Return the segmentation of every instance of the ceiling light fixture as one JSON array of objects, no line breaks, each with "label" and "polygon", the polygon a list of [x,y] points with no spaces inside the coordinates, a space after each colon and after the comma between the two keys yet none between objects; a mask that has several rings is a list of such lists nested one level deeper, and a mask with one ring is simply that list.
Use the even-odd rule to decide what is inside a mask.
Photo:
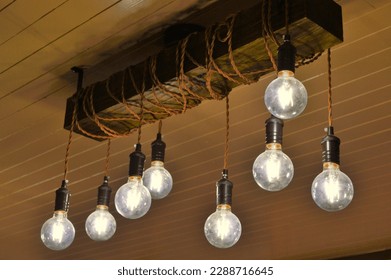
[{"label": "ceiling light fixture", "polygon": [[292,179],[294,174],[294,167],[291,160],[282,150],[283,120],[277,118],[272,115],[265,123],[266,128],[265,132],[266,144],[266,150],[258,156],[254,162],[252,171],[254,179],[261,188],[268,191],[279,191],[288,186]]},{"label": "ceiling light fixture", "polygon": [[[218,248],[229,248],[235,245],[241,237],[242,229],[241,222],[232,211],[232,194],[233,184],[228,178],[229,99],[228,93],[235,84],[249,84],[271,70],[268,62],[255,60],[249,64],[250,59],[240,59],[235,62],[234,55],[248,54],[248,45],[259,38],[249,34],[238,40],[233,40],[233,30],[244,31],[248,25],[241,24],[247,20],[234,21],[235,17],[229,17],[226,24],[227,34],[222,36],[224,24],[213,25],[202,34],[189,35],[177,45],[176,51],[165,50],[158,54],[163,62],[176,61],[172,66],[166,63],[157,68],[157,57],[145,60],[142,89],[138,89],[132,72],[133,68],[138,81],[141,76],[141,63],[112,75],[104,82],[99,82],[81,90],[83,71],[77,67],[73,69],[79,76],[77,93],[68,100],[65,127],[70,129],[65,161],[64,179],[56,194],[54,216],[42,225],[41,236],[44,245],[54,250],[66,249],[74,241],[75,229],[67,218],[70,194],[67,187],[68,157],[73,131],[95,139],[109,139],[104,182],[98,189],[98,200],[96,210],[86,220],[85,229],[91,239],[101,241],[111,238],[116,230],[116,221],[108,210],[111,191],[107,169],[111,138],[127,136],[138,127],[138,139],[130,158],[128,182],[119,188],[115,196],[115,206],[120,215],[129,219],[136,219],[145,215],[151,207],[151,199],[159,199],[168,195],[172,188],[172,177],[164,167],[165,146],[161,134],[161,120],[156,139],[152,144],[151,168],[144,172],[145,155],[141,152],[141,125],[184,112],[205,100],[226,98],[226,129],[224,163],[221,179],[216,182],[216,211],[207,218],[204,225],[205,236],[209,243]],[[255,161],[253,167],[254,179],[261,188],[270,191],[281,191],[291,182],[294,172],[292,161],[282,150],[282,135],[284,120],[297,117],[307,105],[307,93],[302,83],[294,78],[295,67],[313,62],[324,48],[342,39],[342,29],[330,24],[329,29],[318,41],[302,35],[303,43],[298,54],[303,60],[296,63],[296,49],[290,42],[288,19],[288,1],[285,0],[285,18],[286,34],[278,52],[278,67],[267,44],[267,35],[277,42],[273,33],[282,13],[281,9],[273,10],[278,4],[270,0],[261,2],[262,14],[263,38],[268,55],[279,77],[266,88],[265,103],[272,116],[266,121],[266,149]],[[342,209],[350,203],[353,195],[353,187],[349,178],[339,170],[339,139],[334,136],[331,121],[331,87],[329,83],[329,124],[327,135],[322,142],[325,171],[314,180],[312,191],[313,198],[320,207],[328,211],[336,210],[322,206],[327,203],[338,210]],[[313,22],[300,17],[303,11],[308,11],[304,2],[297,6],[293,4],[292,9],[298,11],[300,21],[296,18],[292,34],[296,34],[309,25],[312,30],[317,29]],[[206,53],[206,66],[198,62]],[[207,49],[204,55],[200,49],[204,41]],[[228,52],[221,48],[224,42],[228,45]],[[246,19],[247,14],[241,14],[240,19]],[[264,57],[263,51],[261,56],[254,52],[253,56]],[[339,10],[335,9],[335,14],[340,18]],[[329,57],[329,82],[331,77]],[[129,77],[134,85],[129,87]],[[146,79],[149,89],[145,92]],[[191,62],[192,66],[187,67],[187,61]],[[320,17],[320,23],[324,22],[324,17]],[[197,38],[189,41],[190,36]],[[149,67],[149,78],[146,73]]]},{"label": "ceiling light fixture", "polygon": [[353,199],[354,191],[352,182],[348,176],[339,169],[340,161],[340,139],[334,135],[334,129],[332,125],[332,113],[331,78],[331,52],[328,48],[328,76],[329,80],[328,95],[328,128],[326,129],[327,135],[323,138],[321,143],[322,147],[322,152],[323,170],[314,180],[312,184],[311,191],[312,197],[316,204],[322,209],[326,211],[332,212],[341,210],[347,207]]},{"label": "ceiling light fixture", "polygon": [[295,69],[295,64],[296,48],[291,44],[289,32],[288,15],[288,1],[285,0],[285,16],[286,34],[284,37],[284,43],[278,48],[278,56],[277,67],[278,77],[267,86],[264,97],[265,104],[269,112],[273,115],[281,119],[291,119],[301,114],[304,110],[307,104],[307,93],[306,89],[302,83],[294,77]]},{"label": "ceiling light fixture", "polygon": [[68,169],[69,152],[75,124],[78,105],[78,100],[79,94],[82,90],[83,76],[83,69],[74,66],[71,70],[78,74],[77,90],[75,95],[73,97],[74,107],[72,117],[72,121],[67,144],[66,149],[64,167],[64,176],[60,188],[55,191],[55,204],[53,217],[47,220],[43,225],[41,229],[41,240],[46,247],[53,250],[61,250],[65,249],[71,245],[75,236],[75,229],[72,223],[68,220],[67,216],[69,208],[70,193],[67,187],[68,181],[67,179]]},{"label": "ceiling light fixture", "polygon": [[151,161],[151,167],[146,170],[143,175],[143,182],[150,192],[152,199],[161,199],[167,196],[170,192],[173,184],[173,180],[171,175],[164,167],[164,161],[166,144],[162,140],[161,130],[162,126],[162,122],[160,119],[159,124],[159,129],[157,135],[156,140],[151,143],[152,152]]},{"label": "ceiling light fixture", "polygon": [[87,220],[86,218],[85,229],[87,234],[92,240],[99,241],[105,241],[111,238],[114,234],[116,230],[116,221],[112,214],[108,210],[109,208],[110,198],[112,190],[108,183],[109,179],[108,174],[108,167],[110,151],[111,140],[108,139],[106,159],[105,172],[103,183],[98,189],[98,196],[96,210],[88,216]]},{"label": "ceiling light fixture", "polygon": [[233,183],[228,178],[228,171],[227,167],[228,151],[229,121],[229,100],[227,94],[226,99],[226,138],[225,143],[224,166],[221,179],[216,184],[216,191],[217,203],[216,211],[209,216],[205,222],[204,229],[205,236],[210,244],[218,248],[229,248],[236,244],[240,238],[242,230],[240,221],[236,215],[232,213],[231,209],[232,203],[232,195]]}]

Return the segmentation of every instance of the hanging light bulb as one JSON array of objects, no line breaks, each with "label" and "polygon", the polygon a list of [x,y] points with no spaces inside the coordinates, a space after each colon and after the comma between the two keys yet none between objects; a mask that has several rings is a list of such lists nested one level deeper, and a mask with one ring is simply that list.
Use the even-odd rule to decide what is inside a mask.
[{"label": "hanging light bulb", "polygon": [[151,196],[149,190],[143,185],[142,178],[144,166],[145,159],[145,155],[141,151],[141,144],[138,143],[134,152],[131,153],[130,156],[129,175],[128,182],[120,187],[116,193],[115,198],[115,205],[118,212],[124,217],[130,219],[135,219],[139,218],[143,216],[147,213],[150,208],[151,204]]},{"label": "hanging light bulb", "polygon": [[278,77],[267,86],[264,97],[265,104],[269,112],[273,115],[281,119],[291,119],[301,114],[304,110],[307,104],[307,92],[303,84],[294,77],[296,48],[291,44],[289,35],[288,34],[284,36],[284,43],[279,47],[278,54],[278,65],[277,69],[278,73]]},{"label": "hanging light bulb", "polygon": [[173,182],[171,174],[164,168],[164,162],[165,150],[166,144],[162,140],[160,131],[161,121],[159,127],[159,132],[155,141],[151,143],[152,151],[151,167],[146,170],[143,175],[143,182],[150,192],[152,199],[160,199],[166,197],[170,192],[172,188]]},{"label": "hanging light bulb", "polygon": [[323,139],[321,143],[323,152],[322,151],[323,163],[323,170],[313,181],[311,190],[313,201],[322,209],[326,211],[332,212],[341,210],[347,207],[353,199],[354,189],[352,182],[348,176],[339,169],[339,153],[340,139],[334,135],[333,127],[328,127],[327,134]]},{"label": "hanging light bulb", "polygon": [[104,180],[102,185],[98,189],[98,199],[97,203],[96,210],[88,216],[85,224],[85,228],[88,236],[93,240],[98,241],[105,241],[111,238],[114,234],[116,230],[116,223],[115,219],[112,214],[108,211],[109,207],[110,197],[112,191],[108,183],[108,176],[104,176]]},{"label": "hanging light bulb", "polygon": [[288,186],[292,179],[294,174],[294,167],[292,161],[286,154],[282,152],[282,140],[283,120],[277,118],[273,116],[265,121],[266,131],[266,150],[258,156],[254,162],[252,172],[253,170],[253,176],[257,184],[262,188],[268,191],[279,191]]},{"label": "hanging light bulb", "polygon": [[323,170],[314,180],[312,184],[311,191],[312,197],[316,204],[322,209],[326,211],[332,212],[341,210],[347,207],[352,201],[354,193],[354,188],[352,182],[348,176],[339,169],[340,159],[340,139],[334,135],[334,130],[332,124],[332,98],[331,75],[331,51],[329,48],[327,53],[328,67],[328,122],[327,135],[323,138],[321,143],[322,149]]},{"label": "hanging light bulb", "polygon": [[71,245],[75,237],[75,229],[72,223],[68,220],[67,215],[69,208],[69,203],[70,193],[67,187],[68,162],[69,152],[72,141],[72,137],[76,120],[78,104],[78,94],[82,91],[83,75],[83,69],[78,67],[72,67],[71,70],[78,74],[77,90],[75,95],[73,97],[74,105],[71,124],[66,149],[64,167],[64,178],[62,181],[61,187],[56,190],[54,212],[53,217],[47,220],[41,227],[41,240],[47,248],[54,250],[61,250],[65,249]]},{"label": "hanging light bulb", "polygon": [[41,239],[45,246],[50,249],[55,250],[61,250],[65,249],[70,246],[74,239],[75,235],[75,229],[73,225],[67,218],[67,214],[69,207],[69,200],[70,194],[67,188],[67,181],[63,180],[60,188],[56,190],[55,207],[53,217],[47,220],[43,225],[41,229]]},{"label": "hanging light bulb", "polygon": [[232,190],[233,186],[232,182],[228,180],[228,169],[223,169],[222,177],[216,184],[217,207],[215,212],[210,215],[205,222],[204,229],[205,236],[210,244],[218,248],[229,248],[236,244],[240,238],[242,229],[240,221],[236,215],[231,212],[232,198]]},{"label": "hanging light bulb", "polygon": [[232,182],[228,180],[228,154],[229,132],[229,98],[227,94],[226,99],[226,132],[225,143],[224,162],[224,166],[221,179],[216,184],[216,199],[217,204],[216,211],[208,217],[204,225],[204,233],[206,238],[210,244],[218,248],[229,248],[236,244],[240,238],[242,229],[240,221],[236,215],[231,212],[232,198],[232,190],[233,186]]}]

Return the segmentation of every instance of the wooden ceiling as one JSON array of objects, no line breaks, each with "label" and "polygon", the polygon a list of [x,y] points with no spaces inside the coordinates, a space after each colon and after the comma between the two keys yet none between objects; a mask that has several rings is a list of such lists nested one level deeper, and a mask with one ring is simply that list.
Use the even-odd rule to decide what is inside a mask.
[{"label": "wooden ceiling", "polygon": [[[69,218],[76,227],[76,237],[69,249],[59,252],[48,250],[40,241],[40,227],[52,215],[55,189],[59,188],[63,175],[65,149],[69,133],[63,127],[66,100],[75,91],[76,77],[68,70],[75,65],[86,65],[86,84],[104,79],[122,67],[137,62],[160,47],[155,35],[166,26],[204,9],[215,1],[143,0],[137,1],[93,0],[13,1],[0,1],[0,164],[0,259],[314,259],[337,258],[391,249],[391,225],[389,218],[391,211],[391,151],[390,147],[391,91],[391,0],[336,0],[343,8],[344,42],[332,48],[332,75],[334,99],[334,124],[336,133],[341,139],[341,168],[353,181],[356,190],[353,202],[342,212],[329,213],[317,208],[310,195],[311,181],[321,170],[320,142],[327,119],[327,64],[325,54],[312,64],[298,68],[296,75],[309,91],[308,107],[300,117],[286,122],[284,133],[284,150],[291,158],[295,166],[295,177],[288,188],[278,193],[269,193],[258,188],[251,175],[252,162],[264,149],[264,121],[268,116],[263,101],[263,92],[274,75],[264,76],[255,84],[235,88],[231,94],[231,120],[229,166],[230,178],[234,184],[233,210],[241,220],[243,231],[240,241],[233,248],[222,250],[210,246],[203,235],[203,223],[215,207],[215,181],[219,179],[223,163],[224,143],[224,102],[208,101],[182,115],[173,116],[163,122],[163,136],[167,144],[166,165],[175,180],[172,194],[160,201],[153,201],[150,213],[138,220],[127,220],[116,213],[114,205],[110,208],[117,221],[117,232],[111,240],[101,243],[90,240],[84,230],[85,219],[95,208],[97,187],[102,183],[106,145],[76,134],[70,150],[69,188],[72,194]],[[129,155],[138,135],[112,141],[110,164],[111,185],[115,192],[126,181]],[[142,140],[144,153],[150,157],[149,146],[157,131],[157,124],[143,127]],[[255,1],[228,1],[224,8],[234,11],[251,5]],[[143,38],[156,38],[147,43]],[[133,46],[132,53],[125,52]],[[194,19],[202,22],[202,16]]]}]

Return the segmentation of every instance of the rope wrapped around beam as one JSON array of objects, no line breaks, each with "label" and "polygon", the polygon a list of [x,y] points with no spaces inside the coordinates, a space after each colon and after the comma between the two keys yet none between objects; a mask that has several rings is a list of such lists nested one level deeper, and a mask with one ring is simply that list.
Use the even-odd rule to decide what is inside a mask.
[{"label": "rope wrapped around beam", "polygon": [[[277,5],[282,1],[262,0],[256,7],[228,16],[225,22],[212,25],[205,30],[189,34],[175,45],[163,50],[159,54],[149,57],[141,63],[134,65],[114,74],[105,80],[85,87],[79,94],[75,124],[75,132],[99,140],[121,137],[127,136],[138,128],[140,121],[140,110],[143,110],[142,124],[151,123],[177,114],[181,114],[198,105],[204,100],[223,100],[235,86],[255,83],[262,75],[274,71],[274,58],[283,35],[287,21],[284,8]],[[324,50],[342,41],[342,15],[340,6],[331,0],[303,0],[291,1],[289,8],[289,18],[290,34],[298,52],[296,67],[310,63],[319,57]],[[64,127],[70,130],[74,103],[70,97],[67,104]],[[323,9],[329,10],[333,17],[324,17]],[[140,96],[144,105],[140,106]]]}]

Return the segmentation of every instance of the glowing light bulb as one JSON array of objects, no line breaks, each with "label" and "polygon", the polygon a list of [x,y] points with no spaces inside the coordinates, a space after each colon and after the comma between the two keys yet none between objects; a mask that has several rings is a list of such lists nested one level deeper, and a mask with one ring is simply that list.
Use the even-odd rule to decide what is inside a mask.
[{"label": "glowing light bulb", "polygon": [[55,211],[53,217],[47,220],[43,225],[41,229],[41,239],[45,246],[50,249],[55,250],[61,250],[65,249],[70,246],[74,239],[75,235],[75,230],[73,225],[67,218],[67,213],[64,211]]},{"label": "glowing light bulb", "polygon": [[161,199],[167,196],[170,192],[173,184],[173,180],[171,175],[164,167],[164,161],[166,144],[162,141],[162,137],[159,129],[156,140],[151,143],[152,152],[151,161],[151,167],[146,170],[143,175],[143,182],[150,192],[153,199]]},{"label": "glowing light bulb", "polygon": [[354,194],[354,190],[352,182],[348,176],[339,169],[339,165],[334,163],[324,163],[323,171],[315,178],[312,184],[311,191],[312,197],[316,204],[322,209],[330,212],[337,211],[341,210],[345,208],[351,203]]},{"label": "glowing light bulb", "polygon": [[98,189],[98,198],[97,203],[96,210],[88,216],[85,225],[85,229],[87,234],[92,240],[99,241],[105,241],[111,238],[114,234],[116,230],[116,223],[115,219],[112,214],[108,211],[109,207],[110,197],[112,191],[108,184],[108,176],[105,176],[103,183]]},{"label": "glowing light bulb", "polygon": [[307,104],[308,97],[307,92],[303,84],[294,77],[296,49],[290,42],[290,35],[284,35],[284,42],[280,47],[278,51],[278,77],[269,84],[265,91],[264,100],[266,107],[271,114],[281,119],[291,119],[301,114],[304,110]]},{"label": "glowing light bulb", "polygon": [[108,211],[108,207],[104,205],[98,205],[95,211],[89,215],[86,221],[85,227],[87,234],[92,240],[99,241],[105,241],[111,238],[114,234],[116,230],[116,223],[115,219],[112,214]]},{"label": "glowing light bulb", "polygon": [[266,135],[266,150],[258,156],[254,162],[252,170],[254,179],[260,187],[268,191],[279,191],[288,186],[292,179],[294,174],[294,167],[292,161],[286,154],[282,152],[282,146],[283,120],[277,118],[272,115],[265,123],[266,129],[265,133]]},{"label": "glowing light bulb", "polygon": [[268,191],[279,191],[283,189],[288,186],[292,179],[294,174],[294,168],[293,164],[291,160],[286,154],[282,152],[280,144],[266,144],[266,150],[258,156],[254,162],[253,167],[253,175],[254,179],[259,186],[264,189]]},{"label": "glowing light bulb", "polygon": [[209,216],[206,221],[204,227],[204,232],[207,239],[210,244],[218,248],[227,248],[231,247],[237,243],[240,238],[242,229],[240,221],[236,215],[231,212],[231,207],[228,205],[218,205],[216,211]]},{"label": "glowing light bulb", "polygon": [[139,218],[143,216],[147,213],[150,208],[151,204],[151,196],[149,191],[142,183],[141,177],[135,177],[129,177],[128,182],[119,188],[115,196],[115,205],[118,212],[124,217],[130,219],[135,219]]},{"label": "glowing light bulb", "polygon": [[118,212],[124,217],[130,219],[135,219],[139,218],[143,216],[147,213],[150,208],[151,204],[151,195],[148,189],[143,185],[142,180],[145,159],[145,155],[141,151],[141,144],[137,143],[135,151],[130,154],[129,174],[129,178],[127,183],[121,186],[116,193],[115,198],[115,206]]},{"label": "glowing light bulb", "polygon": [[151,161],[151,167],[146,170],[143,175],[143,182],[150,192],[152,199],[160,199],[166,197],[170,192],[172,188],[173,182],[171,174],[164,168],[164,163],[161,161]]},{"label": "glowing light bulb", "polygon": [[75,230],[73,225],[67,218],[67,212],[69,208],[69,202],[70,194],[67,188],[68,180],[63,180],[60,188],[56,190],[54,213],[52,218],[48,219],[43,225],[41,229],[41,239],[45,246],[50,249],[55,250],[61,250],[65,249],[70,246],[74,239],[75,235]]},{"label": "glowing light bulb", "polygon": [[240,221],[236,215],[231,212],[232,198],[232,190],[233,186],[232,182],[228,180],[228,170],[224,169],[222,178],[216,183],[216,187],[217,207],[215,212],[208,217],[204,225],[204,233],[206,238],[210,244],[218,248],[229,248],[236,244],[240,238],[242,229]]},{"label": "glowing light bulb", "polygon": [[334,131],[331,125],[327,130],[327,135],[323,138],[321,143],[322,147],[323,166],[323,170],[314,180],[312,184],[311,191],[312,197],[315,203],[322,209],[326,211],[332,212],[341,210],[347,207],[352,201],[354,193],[354,188],[352,182],[348,176],[339,169],[339,153],[340,139],[334,135]]},{"label": "glowing light bulb", "polygon": [[301,114],[304,110],[307,104],[307,92],[303,84],[293,76],[293,72],[289,71],[280,71],[277,79],[273,80],[266,89],[264,97],[265,104],[269,112],[273,115],[281,119],[291,119]]}]

